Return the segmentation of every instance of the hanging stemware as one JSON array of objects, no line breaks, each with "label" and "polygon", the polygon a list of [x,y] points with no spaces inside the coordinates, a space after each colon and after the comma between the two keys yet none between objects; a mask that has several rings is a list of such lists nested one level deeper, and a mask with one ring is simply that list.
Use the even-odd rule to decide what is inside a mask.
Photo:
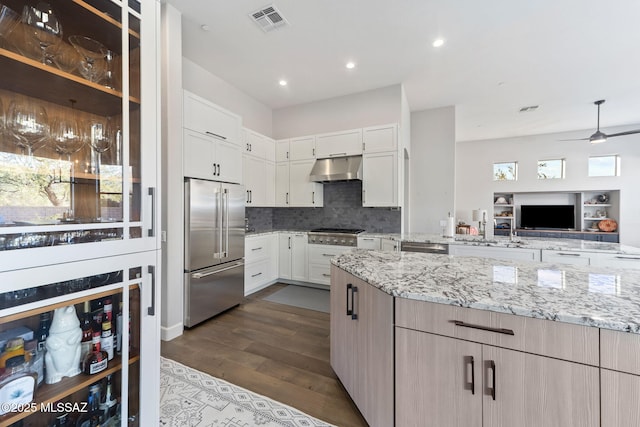
[{"label": "hanging stemware", "polygon": [[38,103],[30,100],[25,100],[21,101],[15,100],[11,102],[8,112],[7,128],[15,144],[27,150],[28,156],[32,156],[33,151],[38,148],[38,144],[45,142],[49,138],[50,130],[47,113],[44,107]]},{"label": "hanging stemware", "polygon": [[69,41],[77,51],[83,58],[80,62],[78,69],[81,75],[88,80],[92,82],[98,82],[103,78],[106,72],[106,65],[105,58],[108,52],[107,48],[101,43],[88,37],[77,35],[69,36]]},{"label": "hanging stemware", "polygon": [[104,153],[111,149],[115,143],[117,129],[115,128],[111,118],[107,118],[104,120],[95,119],[88,122],[88,133],[87,138],[96,156],[96,163],[95,167],[96,179],[96,209],[97,219],[101,218],[100,190],[101,180],[101,161],[102,153]]},{"label": "hanging stemware", "polygon": [[26,30],[32,38],[37,41],[42,52],[41,60],[43,64],[52,65],[52,60],[51,56],[47,51],[47,47],[59,44],[62,40],[62,27],[57,17],[49,3],[44,2],[40,2],[35,6],[25,5],[23,9],[22,22],[27,26]]}]

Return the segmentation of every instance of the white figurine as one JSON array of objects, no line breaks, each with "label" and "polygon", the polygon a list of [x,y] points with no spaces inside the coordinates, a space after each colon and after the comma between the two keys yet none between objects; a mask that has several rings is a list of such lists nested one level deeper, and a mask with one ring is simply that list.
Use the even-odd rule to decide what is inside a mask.
[{"label": "white figurine", "polygon": [[80,363],[82,331],[79,325],[80,323],[73,305],[55,309],[46,344],[45,365],[46,363],[45,381],[48,385],[61,381],[62,377],[71,377],[80,373]]}]

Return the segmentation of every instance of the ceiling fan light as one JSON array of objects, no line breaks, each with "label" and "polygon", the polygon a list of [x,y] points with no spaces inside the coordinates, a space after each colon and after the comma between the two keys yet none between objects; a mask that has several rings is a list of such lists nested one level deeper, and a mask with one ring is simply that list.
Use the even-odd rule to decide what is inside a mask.
[{"label": "ceiling fan light", "polygon": [[592,144],[596,144],[605,142],[607,140],[607,136],[603,133],[599,131],[596,131],[589,139],[590,143]]}]

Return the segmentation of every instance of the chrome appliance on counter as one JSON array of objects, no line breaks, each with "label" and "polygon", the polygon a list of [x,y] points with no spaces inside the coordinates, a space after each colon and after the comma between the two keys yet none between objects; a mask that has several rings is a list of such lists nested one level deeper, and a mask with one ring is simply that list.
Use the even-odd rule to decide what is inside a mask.
[{"label": "chrome appliance on counter", "polygon": [[344,246],[357,247],[357,236],[366,230],[358,229],[321,228],[313,229],[308,233],[308,244],[318,244],[340,246]]},{"label": "chrome appliance on counter", "polygon": [[186,327],[191,327],[240,303],[244,295],[244,281],[245,195],[244,186],[197,179],[186,179],[185,184],[185,205],[184,308],[184,323]]}]

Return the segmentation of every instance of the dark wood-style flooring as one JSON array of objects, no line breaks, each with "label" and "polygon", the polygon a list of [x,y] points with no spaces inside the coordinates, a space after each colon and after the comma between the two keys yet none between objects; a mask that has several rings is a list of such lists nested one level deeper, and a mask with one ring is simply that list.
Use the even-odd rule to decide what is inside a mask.
[{"label": "dark wood-style flooring", "polygon": [[319,419],[340,426],[368,426],[337,379],[330,365],[329,314],[265,301],[261,299],[286,285],[275,284],[246,298],[244,303],[237,307],[185,332],[182,336],[168,342],[162,342],[161,352],[163,356],[291,406]]}]

